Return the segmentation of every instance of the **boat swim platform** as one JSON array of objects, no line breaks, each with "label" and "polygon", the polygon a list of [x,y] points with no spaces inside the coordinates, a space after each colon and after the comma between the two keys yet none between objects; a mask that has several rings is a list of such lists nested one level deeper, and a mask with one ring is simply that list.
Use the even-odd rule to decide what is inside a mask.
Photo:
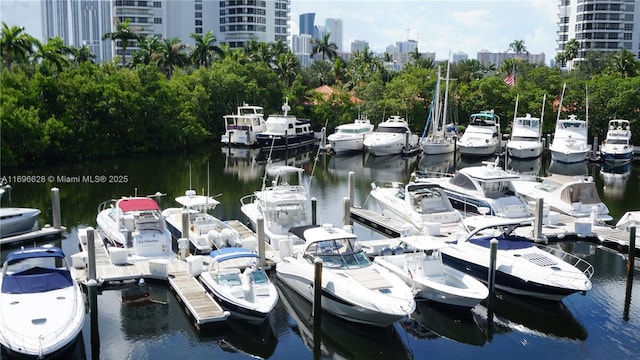
[{"label": "boat swim platform", "polygon": [[[202,330],[203,326],[223,321],[227,319],[229,315],[211,296],[197,278],[190,273],[188,263],[175,257],[174,259],[154,259],[133,261],[122,265],[115,265],[111,262],[100,236],[96,236],[95,260],[96,264],[96,280],[100,286],[123,284],[142,279],[148,279],[168,281],[169,287],[174,294],[187,316],[198,331]],[[88,267],[73,267],[77,280],[86,287],[88,282]],[[86,255],[87,246],[81,243],[82,250]]]},{"label": "boat swim platform", "polygon": [[31,241],[45,241],[54,238],[58,238],[62,237],[62,233],[66,231],[65,227],[56,228],[46,224],[43,228],[16,235],[5,237],[0,239],[0,245],[14,245]]},{"label": "boat swim platform", "polygon": [[[588,222],[589,218],[577,218],[558,213],[556,221],[551,224],[543,224],[542,229],[542,235],[550,242],[572,241],[579,240],[590,241],[625,254],[629,252],[630,236],[628,231],[618,229],[608,225],[593,225]],[[354,221],[383,235],[390,238],[401,237],[407,225],[400,221],[392,219],[374,211],[355,207],[350,207],[350,218]],[[523,226],[514,231],[520,236],[534,237],[534,226]],[[635,256],[640,258],[640,242],[636,241],[635,246]],[[424,235],[423,231],[410,226],[414,235]],[[443,235],[444,240],[449,240]]]}]

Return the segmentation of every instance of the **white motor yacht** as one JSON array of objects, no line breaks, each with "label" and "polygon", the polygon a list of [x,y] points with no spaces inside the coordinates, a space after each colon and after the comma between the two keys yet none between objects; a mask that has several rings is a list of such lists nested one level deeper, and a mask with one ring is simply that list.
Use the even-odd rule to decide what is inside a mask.
[{"label": "white motor yacht", "polygon": [[499,148],[500,142],[500,117],[492,111],[471,114],[469,122],[462,136],[456,143],[461,155],[466,156],[487,157],[495,154]]},{"label": "white motor yacht", "polygon": [[364,142],[364,146],[366,151],[375,156],[382,156],[402,154],[411,152],[418,148],[419,144],[419,139],[418,135],[413,134],[406,120],[398,115],[390,117],[385,121],[378,124],[373,134],[366,138]]},{"label": "white motor yacht", "polygon": [[630,123],[628,120],[618,119],[609,120],[609,126],[606,138],[602,143],[600,149],[600,155],[604,161],[615,163],[626,163],[632,161],[633,157],[633,145],[631,142],[631,136]]},{"label": "white motor yacht", "polygon": [[210,252],[209,267],[206,272],[200,273],[200,280],[213,295],[223,308],[229,311],[231,316],[252,323],[261,323],[265,321],[278,303],[278,291],[263,269],[258,266],[258,253],[245,248],[237,247],[235,248],[223,248]]},{"label": "white motor yacht", "polygon": [[495,271],[495,288],[514,294],[554,301],[559,301],[565,297],[575,293],[584,293],[593,287],[590,279],[594,272],[593,266],[578,257],[563,251],[556,247],[548,247],[535,244],[531,238],[517,235],[513,231],[520,226],[531,226],[531,221],[525,222],[515,219],[508,219],[491,216],[475,216],[465,220],[465,224],[473,231],[465,237],[461,238],[454,244],[441,250],[444,263],[473,276],[484,283],[488,282],[490,266],[490,251],[491,240],[497,240]]},{"label": "white motor yacht", "polygon": [[27,248],[13,251],[7,255],[3,265],[0,280],[0,344],[10,354],[20,357],[39,358],[52,357],[61,353],[75,342],[82,330],[85,318],[85,302],[83,292],[71,272],[63,251],[59,248],[45,245],[41,247]]},{"label": "white motor yacht", "polygon": [[364,140],[373,133],[374,127],[367,118],[361,117],[353,121],[355,122],[339,125],[335,128],[335,132],[327,137],[331,149],[334,153],[339,154],[353,152],[360,152],[364,150]]},{"label": "white motor yacht", "polygon": [[576,115],[571,115],[566,119],[557,119],[554,136],[551,144],[549,148],[553,160],[563,163],[577,163],[586,161],[591,150],[587,143],[587,121],[578,119]]},{"label": "white motor yacht", "polygon": [[541,137],[541,118],[533,117],[528,113],[523,117],[516,117],[513,122],[510,138],[506,146],[509,156],[514,158],[525,159],[537,158],[542,154],[543,148]]},{"label": "white motor yacht", "polygon": [[486,298],[489,293],[488,288],[481,282],[470,275],[443,264],[440,249],[451,246],[442,241],[434,240],[425,236],[408,236],[400,238],[400,244],[404,251],[389,255],[379,255],[374,258],[374,263],[379,264],[402,278],[407,284],[417,291],[416,297],[458,307],[473,307]]},{"label": "white motor yacht", "polygon": [[252,146],[257,144],[256,134],[260,133],[266,130],[263,107],[244,104],[237,108],[237,113],[224,116],[225,124],[225,132],[221,137],[221,143],[226,144],[233,145]]},{"label": "white motor yacht", "polygon": [[292,256],[284,257],[276,267],[277,278],[308,301],[312,301],[314,296],[315,260],[322,260],[322,296],[321,305],[323,310],[347,321],[381,327],[386,327],[411,314],[415,310],[414,292],[399,277],[381,266],[371,262],[359,246],[356,235],[346,230],[329,225],[299,227],[291,229],[292,233],[305,241],[304,247]]}]

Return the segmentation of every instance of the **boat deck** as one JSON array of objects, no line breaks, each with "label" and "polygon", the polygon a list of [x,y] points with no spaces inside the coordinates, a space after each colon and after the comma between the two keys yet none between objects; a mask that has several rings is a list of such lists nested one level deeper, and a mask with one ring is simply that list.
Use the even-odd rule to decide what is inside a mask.
[{"label": "boat deck", "polygon": [[[551,224],[546,224],[542,226],[542,235],[547,238],[550,242],[557,242],[565,240],[571,240],[582,239],[590,241],[624,253],[628,253],[630,242],[630,236],[628,231],[620,230],[608,225],[593,225],[589,222],[589,218],[577,218],[562,214],[556,214],[558,219]],[[390,238],[401,236],[403,231],[404,223],[384,216],[374,211],[352,207],[350,210],[350,216],[352,220],[361,224]],[[524,236],[533,236],[534,230],[534,226],[526,226],[516,229],[516,234]],[[635,257],[640,256],[640,242],[635,241]],[[414,229],[414,234],[421,234],[421,232]]]}]

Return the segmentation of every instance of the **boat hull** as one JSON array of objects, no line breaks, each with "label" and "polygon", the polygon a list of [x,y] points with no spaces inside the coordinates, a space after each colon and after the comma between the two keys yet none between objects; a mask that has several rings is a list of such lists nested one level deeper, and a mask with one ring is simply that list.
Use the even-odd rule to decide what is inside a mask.
[{"label": "boat hull", "polygon": [[436,143],[430,142],[423,144],[423,152],[428,155],[448,154],[454,152],[455,146],[453,142],[443,141],[445,142],[440,142]]},{"label": "boat hull", "polygon": [[585,149],[578,151],[570,151],[572,152],[553,150],[555,149],[551,149],[552,160],[563,163],[578,163],[587,160],[590,149]]},{"label": "boat hull", "polygon": [[497,143],[480,144],[466,143],[458,143],[458,149],[461,155],[472,157],[486,157],[494,155],[497,151],[498,145]]},{"label": "boat hull", "polygon": [[542,143],[538,142],[529,141],[525,142],[514,142],[510,141],[507,145],[507,150],[510,157],[521,159],[530,159],[539,157],[543,151]]},{"label": "boat hull", "polygon": [[0,238],[21,234],[34,230],[37,220],[41,210],[29,208],[0,208]]},{"label": "boat hull", "polygon": [[272,149],[273,150],[277,150],[292,149],[312,145],[316,143],[316,139],[313,133],[302,134],[295,136],[289,136],[261,133],[256,136],[256,139],[260,148],[264,150]]},{"label": "boat hull", "polygon": [[600,154],[603,161],[614,163],[620,163],[620,164],[624,163],[631,162],[633,158],[633,150],[634,149],[630,148],[624,151],[607,151],[609,150],[601,147]]}]

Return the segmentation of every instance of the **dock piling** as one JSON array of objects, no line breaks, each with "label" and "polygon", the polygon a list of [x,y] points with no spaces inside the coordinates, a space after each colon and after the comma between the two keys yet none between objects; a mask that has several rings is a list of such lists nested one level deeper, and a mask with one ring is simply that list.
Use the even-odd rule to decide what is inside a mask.
[{"label": "dock piling", "polygon": [[55,187],[53,187],[52,189],[51,187],[52,209],[53,227],[56,229],[61,229],[61,225],[60,204],[60,200],[59,189]]},{"label": "dock piling", "polygon": [[542,234],[543,215],[544,207],[544,202],[543,198],[537,198],[536,201],[535,211],[534,226],[534,241],[538,243],[542,243],[546,242]]},{"label": "dock piling", "polygon": [[315,258],[314,263],[314,292],[312,313],[313,321],[314,354],[320,354],[321,332],[321,319],[322,309],[321,305],[322,281],[322,266],[323,264],[321,258]]},{"label": "dock piling", "polygon": [[312,225],[317,225],[317,199],[316,197],[312,197],[311,199],[312,213]]},{"label": "dock piling", "polygon": [[95,242],[95,236],[93,227],[89,227],[86,229],[87,239],[88,266],[87,280],[96,280],[96,265]]},{"label": "dock piling", "polygon": [[351,201],[349,197],[345,197],[344,199],[343,197],[343,226],[350,225],[352,225],[350,211],[351,205]]},{"label": "dock piling", "polygon": [[351,171],[349,171],[348,176],[348,196],[350,200],[351,205],[354,205],[355,182],[355,172]]},{"label": "dock piling", "polygon": [[265,256],[264,221],[264,217],[260,216],[257,219],[257,233],[258,251],[260,259],[259,258],[260,263],[260,267],[264,268],[266,262],[265,261]]}]

